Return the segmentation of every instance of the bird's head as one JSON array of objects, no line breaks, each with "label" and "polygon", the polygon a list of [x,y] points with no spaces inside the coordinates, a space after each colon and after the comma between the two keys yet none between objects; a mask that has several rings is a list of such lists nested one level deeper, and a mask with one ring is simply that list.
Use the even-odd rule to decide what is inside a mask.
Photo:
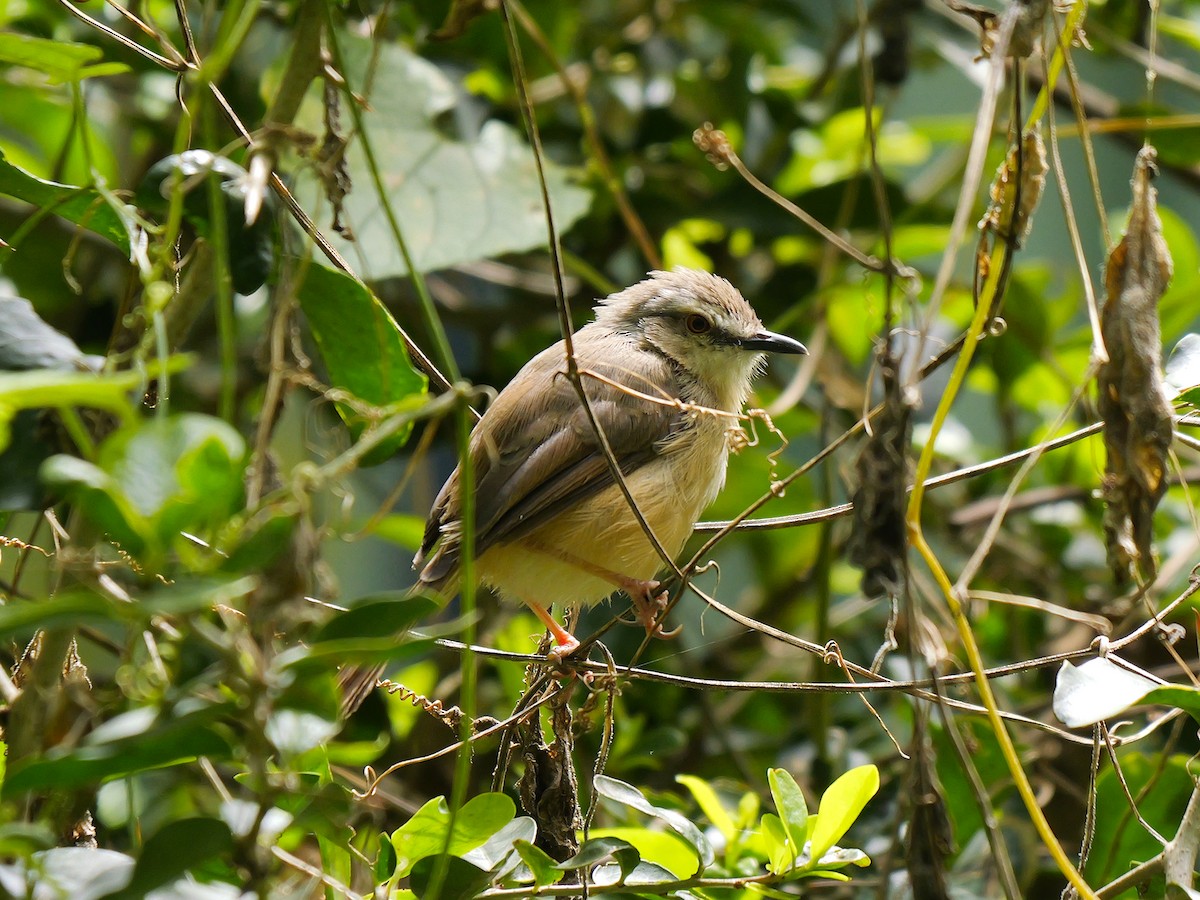
[{"label": "bird's head", "polygon": [[644,345],[665,355],[712,393],[722,408],[737,409],[744,402],[752,379],[762,368],[765,353],[807,354],[805,345],[787,336],[769,332],[739,291],[723,278],[698,270],[678,268],[670,272],[654,271],[645,280],[607,298],[596,309],[597,323],[638,338]]}]

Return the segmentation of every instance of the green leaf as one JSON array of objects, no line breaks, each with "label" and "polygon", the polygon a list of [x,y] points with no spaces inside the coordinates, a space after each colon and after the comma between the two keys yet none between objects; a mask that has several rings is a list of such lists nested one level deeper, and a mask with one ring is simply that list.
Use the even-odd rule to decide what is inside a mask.
[{"label": "green leaf", "polygon": [[[447,78],[442,69],[398,43],[373,44],[370,40],[338,34],[348,85],[360,92],[370,66],[376,84],[387,84],[387,91],[371,91],[371,108],[365,116],[365,128],[374,148],[383,183],[417,269],[425,272],[547,245],[547,235],[536,168],[529,148],[514,127],[493,119],[476,128],[450,115],[458,103],[458,87]],[[403,276],[408,272],[382,210],[359,142],[352,143],[346,156],[355,190],[345,199],[346,219],[358,234],[354,245],[332,236],[333,243],[348,257],[369,260],[369,280]],[[557,225],[563,233],[588,210],[591,193],[569,180],[566,170],[547,159],[546,176]],[[320,133],[324,108],[314,101],[302,111],[298,125]],[[311,198],[317,191],[311,186],[305,193]]]},{"label": "green leaf", "polygon": [[[427,389],[427,379],[413,368],[396,322],[375,295],[349,276],[314,263],[308,267],[298,294],[300,304],[312,330],[333,385],[378,408],[386,408],[422,397]],[[407,425],[367,456],[367,462],[382,462],[404,445],[412,428]],[[357,440],[370,423],[348,404],[338,404],[339,413]]]},{"label": "green leaf", "polygon": [[566,873],[559,869],[555,860],[528,840],[517,840],[514,845],[521,859],[529,869],[534,878],[534,882],[537,887],[543,887],[556,883],[564,877]]},{"label": "green leaf", "polygon": [[[0,825],[0,857],[7,858],[28,856],[32,853],[45,850],[55,845],[55,838],[46,825],[39,823],[11,822]],[[0,744],[0,752],[7,753],[6,748]]]},{"label": "green leaf", "polygon": [[498,878],[519,864],[519,857],[515,851],[515,845],[518,840],[533,841],[537,834],[537,826],[533,819],[527,816],[521,816],[515,818],[493,834],[481,845],[461,855],[464,859],[491,873]]},{"label": "green leaf", "polygon": [[133,603],[124,602],[84,589],[77,589],[34,601],[11,600],[0,608],[0,638],[9,639],[15,636],[26,636],[38,629],[61,627],[77,628],[84,625],[99,625],[107,622],[124,621],[142,625],[153,617],[180,615],[221,604],[229,604],[250,593],[257,584],[256,579],[248,577],[236,580],[202,579],[183,580],[172,585],[158,587],[136,597]]},{"label": "green leaf", "polygon": [[0,608],[0,638],[9,639],[15,636],[28,636],[38,629],[60,627],[79,627],[85,625],[96,625],[116,619],[119,614],[113,605],[94,593],[83,591],[61,593],[51,598],[34,601],[11,600]]},{"label": "green leaf", "polygon": [[768,780],[771,792],[784,829],[793,851],[797,856],[803,849],[807,839],[808,810],[803,793],[791,775],[785,769],[773,768],[768,770]]},{"label": "green leaf", "polygon": [[184,190],[183,215],[202,236],[211,237],[213,209],[208,183],[210,178],[216,178],[227,243],[227,254],[232,286],[239,294],[251,294],[266,283],[273,269],[276,251],[272,193],[265,196],[266,209],[251,223],[247,222],[245,211],[249,176],[245,169],[231,160],[206,150],[193,149],[161,159],[150,168],[137,191],[138,204],[145,210],[162,218],[167,217],[169,206],[167,199],[173,190]]},{"label": "green leaf", "polygon": [[377,855],[372,868],[376,884],[382,884],[390,880],[396,868],[396,855],[392,843],[387,840],[380,840]]},{"label": "green leaf", "polygon": [[430,890],[432,876],[439,864],[444,865],[443,874],[436,896],[437,900],[470,900],[491,885],[492,879],[490,873],[457,856],[440,853],[420,859],[413,867],[410,878],[411,887],[418,898],[424,898]]},{"label": "green leaf", "polygon": [[397,592],[375,594],[356,601],[350,610],[339,613],[323,625],[313,637],[312,643],[381,636],[392,638],[403,633],[438,610],[439,604],[430,597]]},{"label": "green leaf", "polygon": [[319,629],[307,647],[280,656],[279,664],[289,667],[302,667],[330,661],[362,663],[394,661],[410,657],[424,650],[431,643],[432,635],[414,636],[408,633],[415,624],[429,618],[440,608],[440,604],[428,597],[419,595],[413,596],[398,593],[390,599],[370,600],[338,614]]},{"label": "green leaf", "polygon": [[515,814],[515,804],[506,795],[498,793],[485,793],[472,798],[457,812],[451,832],[450,813],[444,797],[438,797],[429,801],[403,825],[390,835],[397,857],[396,874],[401,877],[408,875],[417,861],[436,854],[447,853],[457,856],[479,847],[512,820]]},{"label": "green leaf", "polygon": [[135,238],[139,231],[133,208],[127,205],[115,210],[96,189],[63,184],[41,179],[7,161],[0,149],[0,192],[49,211],[111,241],[127,255],[137,242]]},{"label": "green leaf", "polygon": [[1189,685],[1170,684],[1153,689],[1145,695],[1142,702],[1168,705],[1185,711],[1200,723],[1200,689]]},{"label": "green leaf", "polygon": [[601,862],[610,858],[614,860],[620,869],[622,880],[636,869],[641,860],[640,854],[635,847],[625,840],[611,837],[599,837],[590,839],[583,844],[575,855],[556,865],[560,870],[567,871],[583,868],[589,869]]},{"label": "green leaf", "polygon": [[25,759],[13,766],[3,786],[3,797],[10,798],[32,791],[51,790],[60,791],[126,776],[149,769],[166,767],[194,760],[202,756],[218,759],[227,758],[231,751],[230,745],[213,727],[213,719],[230,710],[214,706],[174,718],[154,719],[154,710],[143,708],[109,721],[92,733],[83,745],[67,750],[52,750],[40,757]]},{"label": "green leaf", "polygon": [[711,865],[716,857],[711,845],[696,826],[680,813],[652,805],[636,787],[608,776],[600,775],[595,777],[593,784],[596,791],[602,796],[662,820],[696,850],[700,863],[697,873]]},{"label": "green leaf", "polygon": [[634,847],[643,859],[661,866],[675,873],[676,877],[684,877],[697,871],[699,863],[695,850],[673,831],[647,827],[628,826],[592,829],[589,835],[594,838],[615,838],[627,842]]},{"label": "green leaf", "polygon": [[1,32],[0,37],[0,63],[6,63],[36,70],[49,76],[51,84],[74,81],[100,74],[111,74],[129,71],[129,67],[118,63],[109,63],[99,66],[88,66],[103,57],[103,52],[99,48],[89,45],[42,38],[17,33]]},{"label": "green leaf", "polygon": [[765,840],[768,857],[768,868],[774,874],[782,874],[790,869],[794,865],[797,855],[795,849],[789,844],[787,834],[779,817],[770,813],[765,813],[761,819],[761,832]]},{"label": "green leaf", "polygon": [[682,774],[676,776],[675,781],[689,789],[703,813],[724,837],[727,843],[732,841],[737,837],[739,829],[735,825],[732,818],[721,802],[716,792],[708,782],[695,776]]},{"label": "green leaf", "polygon": [[180,532],[208,533],[225,524],[241,503],[242,477],[246,447],[239,433],[221,419],[190,413],[125,425],[101,444],[96,465],[71,457],[53,457],[44,464],[41,475],[47,483],[62,490],[79,505],[81,513],[136,555],[145,550],[159,555],[180,539]]},{"label": "green leaf", "polygon": [[810,858],[818,860],[830,850],[846,832],[879,787],[879,773],[873,764],[854,768],[840,776],[824,793],[819,804],[817,821],[811,836]]},{"label": "green leaf", "polygon": [[125,888],[103,895],[102,900],[139,900],[148,892],[174,881],[187,872],[214,858],[228,853],[233,847],[233,837],[228,826],[219,820],[208,818],[187,818],[168,823],[145,843],[135,865],[132,877]]}]

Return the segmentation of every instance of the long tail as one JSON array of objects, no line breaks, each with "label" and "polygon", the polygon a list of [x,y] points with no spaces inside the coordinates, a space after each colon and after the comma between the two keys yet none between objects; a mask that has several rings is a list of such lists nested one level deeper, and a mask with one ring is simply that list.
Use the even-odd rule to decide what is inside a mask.
[{"label": "long tail", "polygon": [[[377,685],[386,668],[386,663],[366,667],[346,666],[339,670],[337,681],[341,696],[341,712],[344,719],[354,714]],[[433,593],[451,599],[457,591],[457,572],[451,572],[439,579],[428,581],[421,576],[408,595]]]}]

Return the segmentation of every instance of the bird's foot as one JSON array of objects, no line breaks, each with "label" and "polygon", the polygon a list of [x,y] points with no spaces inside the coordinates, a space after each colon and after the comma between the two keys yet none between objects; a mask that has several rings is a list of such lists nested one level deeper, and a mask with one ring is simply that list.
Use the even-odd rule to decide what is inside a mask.
[{"label": "bird's foot", "polygon": [[581,646],[580,641],[568,632],[563,631],[562,635],[555,635],[556,644],[547,654],[547,659],[552,663],[557,665],[562,663],[568,657],[575,653]]},{"label": "bird's foot", "polygon": [[666,631],[659,619],[668,606],[669,592],[665,590],[659,591],[661,584],[654,580],[645,581],[629,579],[623,582],[622,588],[632,600],[637,620],[645,629],[650,637],[668,639],[674,638],[680,633],[682,626]]}]

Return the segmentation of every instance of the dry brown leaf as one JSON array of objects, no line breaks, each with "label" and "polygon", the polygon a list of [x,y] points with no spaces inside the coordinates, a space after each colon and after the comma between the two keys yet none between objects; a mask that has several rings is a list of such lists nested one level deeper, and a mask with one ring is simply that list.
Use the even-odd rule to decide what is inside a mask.
[{"label": "dry brown leaf", "polygon": [[1172,276],[1172,262],[1156,209],[1156,190],[1149,184],[1155,172],[1155,150],[1148,145],[1139,152],[1132,181],[1133,200],[1125,234],[1109,256],[1106,272],[1106,298],[1101,317],[1102,334],[1110,359],[1098,371],[1099,411],[1105,424],[1106,468],[1104,483],[1106,545],[1110,564],[1120,584],[1139,571],[1146,580],[1153,579],[1154,563],[1152,553],[1153,513],[1166,488],[1167,455],[1173,430],[1172,408],[1164,387],[1161,366],[1161,340],[1157,305]]}]

